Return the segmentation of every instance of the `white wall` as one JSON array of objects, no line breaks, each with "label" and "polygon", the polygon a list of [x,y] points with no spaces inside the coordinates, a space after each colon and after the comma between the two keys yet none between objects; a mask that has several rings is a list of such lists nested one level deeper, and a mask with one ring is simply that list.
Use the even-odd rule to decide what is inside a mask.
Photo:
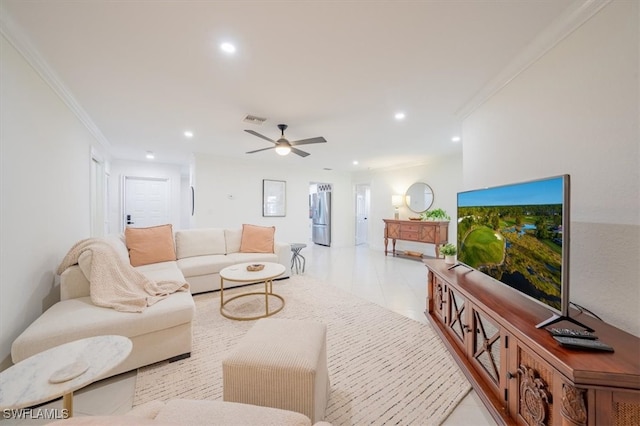
[{"label": "white wall", "polygon": [[189,227],[188,221],[190,206],[190,197],[185,199],[183,193],[188,182],[188,178],[181,175],[182,167],[178,165],[163,164],[150,161],[146,162],[142,161],[113,160],[111,164],[111,174],[109,182],[109,192],[110,196],[109,213],[110,233],[120,233],[123,229],[123,216],[122,207],[123,203],[124,177],[128,177],[168,179],[170,189],[169,200],[170,210],[170,222],[174,230]]},{"label": "white wall", "polygon": [[0,367],[6,366],[12,341],[45,310],[59,299],[54,273],[60,261],[74,242],[90,235],[90,180],[91,146],[100,150],[91,134],[53,91],[2,35],[0,39],[1,92],[0,109],[1,206],[0,279]]},{"label": "white wall", "polygon": [[[204,154],[195,154],[195,227],[241,227],[243,223],[265,226],[276,226],[276,239],[280,241],[311,243],[311,232],[309,216],[309,186],[311,182],[331,183],[333,187],[332,198],[332,247],[353,245],[355,238],[355,210],[354,191],[349,173],[321,170],[311,170],[300,165],[305,160],[289,156],[278,158],[279,162],[261,162],[254,159],[242,160],[225,158]],[[262,217],[262,179],[286,181],[286,217]],[[277,155],[272,152],[263,155]]]},{"label": "white wall", "polygon": [[[456,242],[456,231],[455,220],[457,204],[456,193],[462,189],[462,154],[432,159],[429,163],[423,165],[396,169],[377,170],[354,173],[353,180],[354,184],[369,184],[371,191],[371,208],[369,220],[369,244],[372,249],[384,250],[384,223],[382,219],[389,219],[394,217],[394,209],[391,203],[392,195],[405,193],[409,186],[416,182],[426,183],[432,188],[434,195],[434,202],[430,209],[443,208],[452,218],[449,228],[449,241]],[[422,252],[428,255],[434,255],[434,246],[401,241],[397,241],[396,249],[401,250],[413,250]],[[404,206],[399,209],[400,219],[419,216]]]},{"label": "white wall", "polygon": [[463,157],[465,189],[502,184],[567,173],[571,175],[571,255],[570,282],[571,300],[586,307],[617,327],[640,336],[640,246],[639,82],[639,21],[638,2],[612,2],[505,87],[463,122]]}]

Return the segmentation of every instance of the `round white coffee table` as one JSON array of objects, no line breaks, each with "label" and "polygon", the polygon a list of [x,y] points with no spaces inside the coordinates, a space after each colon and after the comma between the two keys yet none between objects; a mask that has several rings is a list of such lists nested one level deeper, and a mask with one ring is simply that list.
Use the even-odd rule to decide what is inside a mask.
[{"label": "round white coffee table", "polygon": [[103,335],[74,341],[54,347],[23,360],[0,373],[0,410],[30,407],[63,396],[63,413],[70,418],[73,413],[73,392],[95,381],[125,360],[132,350],[132,341],[127,337],[115,335]]},{"label": "round white coffee table", "polygon": [[[224,317],[235,320],[253,320],[270,316],[275,314],[284,308],[285,301],[280,295],[273,293],[273,279],[285,272],[285,267],[281,264],[270,262],[260,262],[259,264],[264,266],[263,270],[253,271],[246,270],[248,266],[258,264],[253,262],[233,265],[225,268],[220,271],[220,312]],[[245,317],[230,315],[224,311],[225,305],[232,301],[242,297],[253,296],[255,295],[264,295],[265,299],[265,314],[255,316]],[[232,282],[249,283],[264,281],[264,292],[257,291],[237,294],[224,301],[224,280]],[[280,307],[269,312],[269,297],[274,297],[279,299],[282,303]]]}]

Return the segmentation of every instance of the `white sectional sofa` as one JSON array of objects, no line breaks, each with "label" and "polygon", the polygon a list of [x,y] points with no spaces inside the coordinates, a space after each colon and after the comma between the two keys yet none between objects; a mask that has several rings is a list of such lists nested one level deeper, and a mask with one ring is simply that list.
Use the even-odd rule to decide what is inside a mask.
[{"label": "white sectional sofa", "polygon": [[[14,341],[12,347],[12,359],[14,363],[55,346],[75,340],[98,335],[115,334],[129,337],[133,343],[133,349],[129,357],[116,369],[110,372],[110,376],[167,359],[190,356],[192,344],[192,323],[195,307],[191,294],[219,290],[220,281],[219,272],[224,267],[243,262],[275,262],[283,264],[287,270],[277,279],[290,277],[290,245],[285,243],[274,243],[274,253],[252,253],[240,252],[242,229],[204,228],[178,231],[174,234],[176,260],[146,264],[135,268],[152,281],[174,280],[188,281],[191,292],[177,292],[150,306],[140,313],[121,312],[93,304],[90,295],[90,284],[80,266],[74,265],[66,269],[60,276],[60,301],[47,310]],[[123,235],[104,237],[115,249],[120,257],[129,261],[129,252]]]},{"label": "white sectional sofa", "polygon": [[[190,285],[191,293],[195,294],[220,289],[220,270],[234,264],[249,262],[273,262],[282,264],[287,269],[278,279],[289,277],[291,273],[291,244],[274,242],[274,253],[252,253],[240,252],[243,228],[233,229],[208,228],[206,229],[193,229],[177,231],[175,234],[177,265]],[[231,282],[225,284],[225,288],[240,284]]]}]

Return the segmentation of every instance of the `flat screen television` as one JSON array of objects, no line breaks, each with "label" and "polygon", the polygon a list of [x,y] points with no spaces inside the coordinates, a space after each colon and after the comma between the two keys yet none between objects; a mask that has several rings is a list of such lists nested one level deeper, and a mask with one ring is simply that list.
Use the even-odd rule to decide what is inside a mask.
[{"label": "flat screen television", "polygon": [[457,229],[458,263],[481,272],[519,292],[530,299],[547,307],[553,312],[552,317],[536,326],[543,327],[561,320],[568,320],[585,327],[569,318],[569,224],[570,180],[568,174],[542,179],[462,192],[457,194]]}]

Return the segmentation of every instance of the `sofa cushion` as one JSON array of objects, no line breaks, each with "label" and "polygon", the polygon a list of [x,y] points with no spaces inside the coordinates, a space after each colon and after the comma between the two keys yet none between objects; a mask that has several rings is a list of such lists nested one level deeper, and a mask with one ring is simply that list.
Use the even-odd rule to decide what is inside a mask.
[{"label": "sofa cushion", "polygon": [[174,247],[172,225],[168,224],[158,226],[143,228],[133,228],[127,227],[125,230],[125,237],[126,243],[129,253],[130,262],[132,266],[139,266],[154,263],[176,260],[175,248]]},{"label": "sofa cushion", "polygon": [[206,255],[226,254],[225,234],[223,228],[201,228],[199,229],[193,229],[177,231],[175,237],[176,241],[177,259]]},{"label": "sofa cushion", "polygon": [[206,256],[201,256],[179,259],[177,263],[184,276],[188,278],[189,277],[206,275],[218,273],[222,269],[235,263],[228,255],[208,255]]},{"label": "sofa cushion", "polygon": [[226,252],[227,254],[232,253],[236,253],[240,251],[242,235],[242,228],[238,228],[236,229],[225,229]]},{"label": "sofa cushion", "polygon": [[175,270],[179,270],[178,265],[176,260],[171,261],[161,262],[134,267],[139,272],[145,273],[149,271]]},{"label": "sofa cushion", "polygon": [[171,262],[165,262],[137,267],[135,269],[142,273],[147,278],[155,282],[170,281],[175,281],[184,282],[186,281],[183,274],[177,265],[176,260]]},{"label": "sofa cushion", "polygon": [[248,263],[271,262],[278,263],[278,256],[273,253],[232,253],[227,255],[227,256],[232,264],[244,263]]},{"label": "sofa cushion", "polygon": [[112,235],[108,235],[104,237],[104,240],[112,246],[118,254],[119,257],[128,262],[129,262],[129,255],[128,251],[124,237],[124,234],[114,234]]},{"label": "sofa cushion", "polygon": [[147,308],[143,313],[120,312],[113,309],[98,307],[92,303],[90,297],[84,297],[66,300],[56,303],[33,322],[14,342],[12,346],[12,360],[16,362],[55,346],[72,341],[92,336],[113,334],[133,337],[181,325],[192,321],[195,310],[195,305],[190,292],[177,292]]},{"label": "sofa cushion", "polygon": [[243,253],[274,253],[274,242],[275,226],[267,227],[247,224],[243,224],[240,252]]}]

